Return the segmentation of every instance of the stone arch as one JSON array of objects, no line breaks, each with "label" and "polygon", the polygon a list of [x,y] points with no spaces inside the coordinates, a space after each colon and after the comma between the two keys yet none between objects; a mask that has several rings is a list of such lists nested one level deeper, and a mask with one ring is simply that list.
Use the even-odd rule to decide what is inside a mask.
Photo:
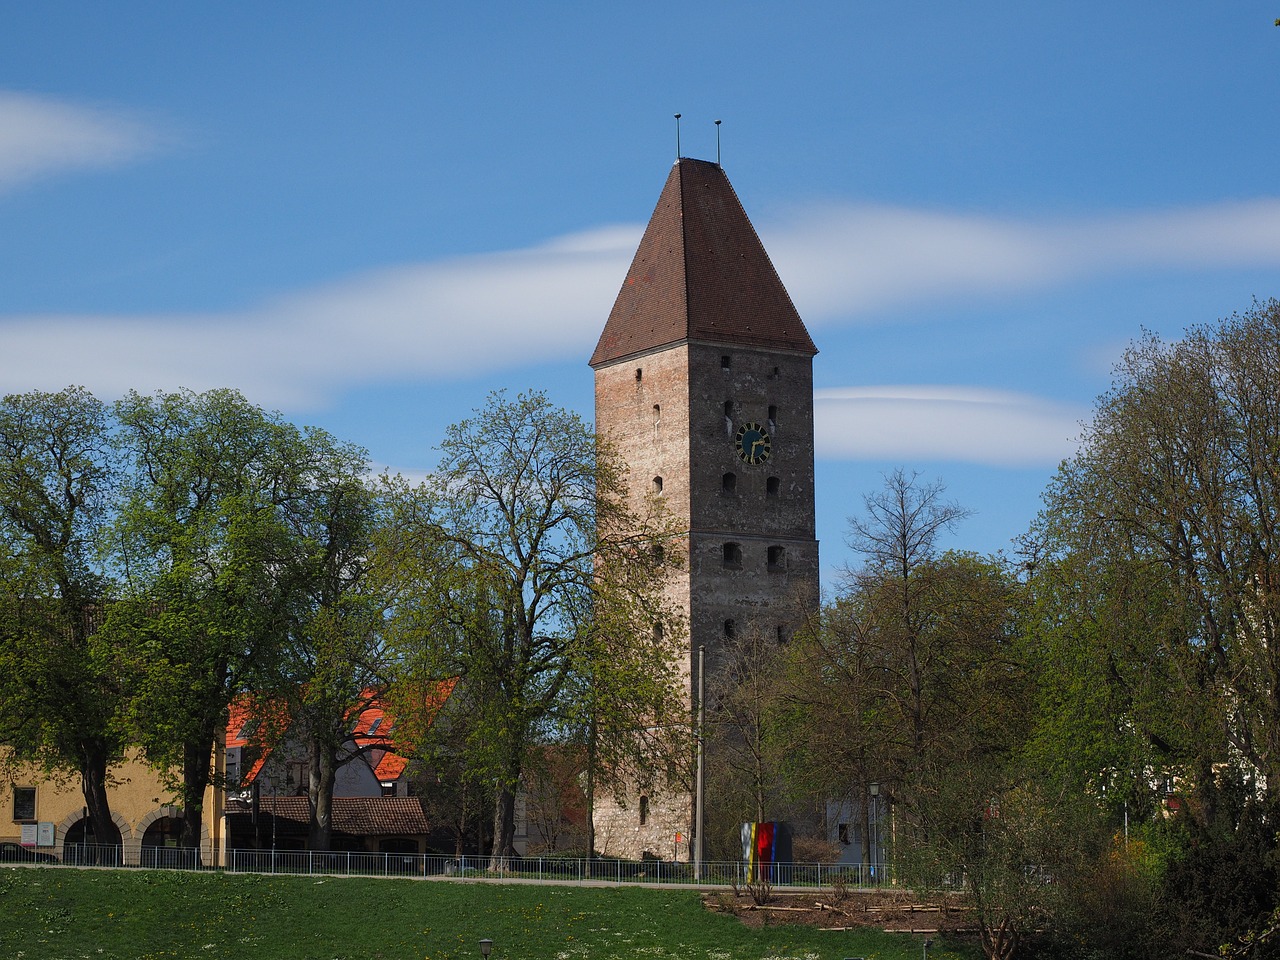
[{"label": "stone arch", "polygon": [[112,838],[104,842],[96,842],[92,847],[80,846],[74,841],[68,846],[68,839],[75,827],[81,827],[81,838],[87,822],[83,809],[67,815],[56,827],[55,848],[59,857],[64,863],[82,865],[119,866],[133,840],[131,826],[118,811],[111,811],[111,820],[119,835],[119,844],[113,843]]},{"label": "stone arch", "polygon": [[[62,846],[63,840],[69,831],[85,817],[82,810],[68,814],[56,827],[56,835],[58,847]],[[124,819],[118,811],[111,810],[111,818],[113,823],[119,831],[122,843],[127,843],[133,836],[133,831],[128,821]]]}]

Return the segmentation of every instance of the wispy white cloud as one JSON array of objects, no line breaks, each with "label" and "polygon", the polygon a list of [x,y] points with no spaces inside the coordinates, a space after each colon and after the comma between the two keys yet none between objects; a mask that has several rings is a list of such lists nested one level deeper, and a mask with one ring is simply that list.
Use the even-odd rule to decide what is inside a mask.
[{"label": "wispy white cloud", "polygon": [[[237,386],[264,403],[288,409],[313,408],[331,402],[349,387],[385,380],[461,379],[537,362],[589,355],[639,239],[640,226],[623,224],[570,235],[527,249],[377,270],[286,295],[238,312],[132,315],[0,315],[0,390],[21,390],[81,383],[105,396],[138,390]],[[761,229],[763,237],[806,320],[831,325],[856,322],[870,310],[935,298],[980,298],[1128,269],[1205,269],[1258,264],[1280,266],[1280,200],[1056,223],[1025,222],[896,208],[845,207],[811,212]],[[964,458],[1007,462],[1058,457],[1066,435],[1054,412],[1014,402],[981,404],[974,398],[870,397],[825,398],[824,448],[828,455],[853,455],[853,431],[837,428],[844,418],[857,415],[869,430],[858,443],[884,450],[922,449],[923,441]],[[924,414],[915,426],[903,425],[894,410]]]},{"label": "wispy white cloud", "polygon": [[1052,466],[1072,452],[1088,410],[1024,394],[975,388],[932,386],[884,386],[817,390],[815,394],[815,425],[818,457],[849,460],[948,460],[999,466]]},{"label": "wispy white cloud", "polygon": [[1243,266],[1280,266],[1280,199],[1264,199],[1184,209],[1055,221],[1017,220],[892,207],[847,205],[801,212],[760,232],[803,317],[816,324],[845,322],[873,310],[959,298],[999,296],[1102,275],[1138,270],[1209,269]]},{"label": "wispy white cloud", "polygon": [[323,406],[349,386],[396,379],[457,379],[571,355],[585,356],[593,345],[640,233],[634,228],[586,232],[529,250],[383,269],[285,296],[244,311],[215,314],[179,313],[132,316],[38,315],[0,317],[0,382],[5,390],[27,390],[79,382],[107,397],[132,389],[144,390],[236,386],[264,404],[294,409]]},{"label": "wispy white cloud", "polygon": [[137,158],[161,142],[160,133],[145,124],[123,113],[71,104],[48,98],[0,90],[0,192],[41,177],[76,169],[112,166]]}]

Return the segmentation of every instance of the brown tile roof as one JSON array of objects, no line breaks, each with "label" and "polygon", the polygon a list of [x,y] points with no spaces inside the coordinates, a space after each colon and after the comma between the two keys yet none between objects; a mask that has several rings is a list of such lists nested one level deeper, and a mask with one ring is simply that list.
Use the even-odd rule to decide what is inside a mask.
[{"label": "brown tile roof", "polygon": [[674,164],[590,362],[593,368],[649,349],[692,340],[791,350],[811,356],[818,352],[725,174],[718,164],[683,157]]},{"label": "brown tile roof", "polygon": [[[343,798],[335,797],[332,802],[332,827],[334,831],[353,836],[421,835],[431,831],[419,798],[371,797]],[[283,797],[260,797],[259,808],[261,813],[304,824],[310,821],[310,802],[306,796],[287,796]],[[226,813],[247,815],[252,808],[247,801],[229,800],[226,805]]]}]

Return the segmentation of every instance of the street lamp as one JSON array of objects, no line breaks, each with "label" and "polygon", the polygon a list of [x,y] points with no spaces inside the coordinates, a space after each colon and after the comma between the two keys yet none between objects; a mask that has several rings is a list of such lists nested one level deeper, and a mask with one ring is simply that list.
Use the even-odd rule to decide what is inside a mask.
[{"label": "street lamp", "polygon": [[880,882],[881,876],[880,832],[878,809],[879,805],[880,783],[873,782],[868,785],[869,805],[869,815],[867,825],[868,832],[870,836],[871,862],[872,879],[876,882]]},{"label": "street lamp", "polygon": [[705,712],[704,708],[705,686],[705,645],[699,645],[698,652],[696,743],[697,749],[696,764],[694,847],[694,880],[700,882],[702,878],[703,859],[704,811],[704,731]]},{"label": "street lamp", "polygon": [[479,941],[480,950],[482,957],[487,959],[491,954],[493,946],[493,942],[491,939],[485,938]]}]

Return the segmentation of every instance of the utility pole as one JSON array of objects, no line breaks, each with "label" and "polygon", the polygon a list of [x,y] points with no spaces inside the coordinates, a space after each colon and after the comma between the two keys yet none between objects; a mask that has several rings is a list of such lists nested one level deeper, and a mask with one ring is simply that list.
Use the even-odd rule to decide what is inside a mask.
[{"label": "utility pole", "polygon": [[695,812],[694,861],[694,881],[702,880],[704,807],[704,721],[705,717],[704,700],[705,683],[704,678],[705,646],[700,645],[698,649],[698,673],[697,696],[698,705],[697,720],[697,753],[696,776]]}]

